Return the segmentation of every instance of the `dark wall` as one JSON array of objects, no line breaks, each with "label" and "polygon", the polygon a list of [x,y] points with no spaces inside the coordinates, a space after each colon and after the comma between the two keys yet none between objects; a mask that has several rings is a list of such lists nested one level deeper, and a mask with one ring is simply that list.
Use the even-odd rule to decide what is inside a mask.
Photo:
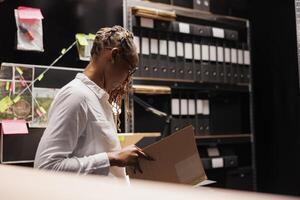
[{"label": "dark wall", "polygon": [[[77,0],[73,1],[69,0],[6,0],[0,4],[0,23],[1,27],[0,32],[0,62],[8,62],[49,65],[60,53],[61,49],[69,46],[75,39],[75,34],[79,32],[86,33],[95,33],[100,27],[118,24],[122,25],[122,0],[115,0],[111,1],[107,0]],[[43,24],[44,38],[44,45],[45,53],[34,52],[18,51],[14,50],[15,44],[16,26],[14,16],[14,9],[19,6],[28,6],[37,7],[41,9],[44,16]],[[73,48],[63,59],[55,65],[62,66],[76,67],[79,68],[83,67],[88,63],[84,62],[78,61],[76,48]]]},{"label": "dark wall", "polygon": [[251,28],[252,50],[253,81],[254,103],[254,117],[256,144],[257,186],[258,191],[265,192],[296,195],[300,195],[300,189],[299,185],[300,175],[300,137],[299,82],[298,73],[296,33],[294,0],[270,0],[266,1],[256,0],[231,0],[221,1],[213,0],[212,6],[214,12],[243,17],[250,19]]},{"label": "dark wall", "polygon": [[251,25],[252,53],[254,105],[254,117],[256,144],[257,184],[258,191],[265,192],[296,195],[300,195],[300,189],[299,185],[300,175],[300,137],[299,82],[298,73],[296,33],[294,0],[270,0],[266,1],[256,0],[233,0],[221,1],[213,0],[213,11],[220,13],[249,18]]},{"label": "dark wall", "polygon": [[253,70],[254,85],[255,123],[257,162],[257,179],[259,191],[289,194],[296,194],[300,195],[299,183],[300,177],[300,133],[298,71],[295,20],[294,0],[276,1],[266,1],[252,0],[250,9],[252,30]]}]

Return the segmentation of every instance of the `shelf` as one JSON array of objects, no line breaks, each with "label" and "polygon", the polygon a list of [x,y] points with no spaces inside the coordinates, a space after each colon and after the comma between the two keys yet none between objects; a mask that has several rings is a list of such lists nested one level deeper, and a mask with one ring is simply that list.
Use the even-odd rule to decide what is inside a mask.
[{"label": "shelf", "polygon": [[197,142],[197,144],[202,145],[210,144],[212,143],[223,144],[240,143],[251,142],[252,140],[252,135],[250,134],[219,134],[217,135],[211,135],[195,136],[195,138]]},{"label": "shelf", "polygon": [[251,134],[221,134],[217,135],[209,135],[199,136],[195,136],[196,139],[211,139],[215,138],[213,139],[229,138],[250,138],[251,136]]},{"label": "shelf", "polygon": [[1,164],[21,164],[32,163],[35,161],[33,160],[21,160],[23,161],[19,160],[21,161],[2,161]]},{"label": "shelf", "polygon": [[171,94],[171,88],[167,86],[163,86],[147,85],[133,85],[132,88],[134,93],[139,94],[152,94],[150,95],[155,94],[155,95],[162,94]]},{"label": "shelf", "polygon": [[210,12],[193,9],[187,8],[171,5],[161,3],[144,1],[138,0],[127,0],[127,7],[143,6],[155,9],[157,9],[169,11],[175,11],[176,15],[204,20],[214,22],[226,24],[241,27],[247,27],[248,25],[248,20],[244,18],[241,18],[229,16],[214,14]]},{"label": "shelf", "polygon": [[133,77],[133,85],[141,85],[162,86],[166,86],[172,89],[186,89],[202,91],[207,92],[207,93],[215,91],[216,92],[220,91],[221,92],[244,92],[249,93],[250,89],[249,85],[242,84],[236,85],[227,84],[215,83],[204,83],[192,81],[176,79],[164,79],[160,78],[142,77]]},{"label": "shelf", "polygon": [[133,80],[143,80],[156,81],[160,81],[173,82],[177,82],[188,83],[192,83],[195,81],[191,80],[177,79],[167,78],[163,78],[147,77],[133,77]]}]

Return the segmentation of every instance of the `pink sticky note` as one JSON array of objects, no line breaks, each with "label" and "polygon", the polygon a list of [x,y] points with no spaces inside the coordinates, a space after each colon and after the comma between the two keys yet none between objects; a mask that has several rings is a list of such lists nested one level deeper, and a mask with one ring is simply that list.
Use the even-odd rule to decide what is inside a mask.
[{"label": "pink sticky note", "polygon": [[10,86],[10,92],[12,92],[14,88],[14,86],[13,81]]},{"label": "pink sticky note", "polygon": [[43,113],[38,110],[40,109],[36,109],[36,113],[40,116],[38,117],[42,117],[43,115]]},{"label": "pink sticky note", "polygon": [[2,120],[2,124],[1,133],[4,134],[28,134],[28,129],[25,120]]},{"label": "pink sticky note", "polygon": [[26,81],[23,79],[21,79],[21,82],[20,82],[23,87],[27,86],[26,85]]},{"label": "pink sticky note", "polygon": [[19,6],[17,10],[18,10],[18,15],[20,19],[43,19],[43,17],[40,9],[36,8],[27,7],[21,6]]}]

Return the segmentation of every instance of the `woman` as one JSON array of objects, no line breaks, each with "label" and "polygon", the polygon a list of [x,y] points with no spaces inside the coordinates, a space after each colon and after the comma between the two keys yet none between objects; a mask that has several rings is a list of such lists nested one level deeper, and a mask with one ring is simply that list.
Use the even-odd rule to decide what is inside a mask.
[{"label": "woman", "polygon": [[115,177],[125,177],[124,166],[132,166],[141,172],[138,161],[139,156],[151,160],[143,151],[134,145],[121,149],[118,139],[116,126],[112,110],[112,105],[120,105],[122,97],[127,91],[128,82],[135,69],[138,64],[138,57],[135,46],[133,42],[133,34],[127,30],[119,26],[115,26],[110,28],[101,28],[96,35],[91,52],[91,58],[90,62],[82,73],[77,74],[76,78],[62,88],[57,95],[54,100],[49,111],[48,121],[48,125],[43,135],[38,148],[35,159],[34,166],[41,169],[48,169],[56,171],[69,171],[86,174],[97,174]]}]

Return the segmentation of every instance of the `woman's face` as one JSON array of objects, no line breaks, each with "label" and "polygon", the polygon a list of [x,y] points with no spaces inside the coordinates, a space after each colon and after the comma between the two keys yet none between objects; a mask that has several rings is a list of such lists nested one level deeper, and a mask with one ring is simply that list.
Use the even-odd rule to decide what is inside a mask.
[{"label": "woman's face", "polygon": [[111,66],[108,67],[108,70],[106,78],[106,85],[111,89],[109,90],[113,90],[117,88],[130,76],[134,73],[135,69],[138,64],[138,56],[135,52],[134,54],[126,59],[119,55],[116,56],[113,62],[111,62]]}]

